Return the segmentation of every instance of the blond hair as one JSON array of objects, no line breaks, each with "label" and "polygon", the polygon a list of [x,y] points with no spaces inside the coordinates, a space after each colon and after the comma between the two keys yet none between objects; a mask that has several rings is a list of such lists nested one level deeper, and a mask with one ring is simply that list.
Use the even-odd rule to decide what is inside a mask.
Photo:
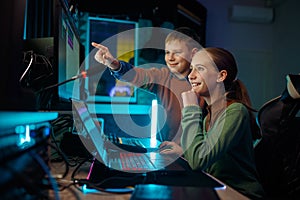
[{"label": "blond hair", "polygon": [[200,40],[200,38],[193,29],[191,29],[187,27],[181,27],[169,33],[165,40],[165,42],[166,44],[172,41],[178,41],[186,43],[187,47],[192,49],[193,48],[201,49]]}]

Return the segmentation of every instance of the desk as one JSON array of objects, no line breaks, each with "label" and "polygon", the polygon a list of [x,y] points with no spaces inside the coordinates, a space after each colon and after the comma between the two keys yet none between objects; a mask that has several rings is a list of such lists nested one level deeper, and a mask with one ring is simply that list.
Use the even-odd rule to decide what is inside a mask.
[{"label": "desk", "polygon": [[[131,196],[131,194],[114,194],[102,192],[92,193],[84,193],[74,186],[74,185],[69,188],[59,192],[60,199],[64,200],[74,200],[72,199],[81,200],[86,200],[84,199],[91,200],[97,199],[110,200],[129,200]],[[216,190],[216,192],[218,196],[221,200],[238,200],[249,199],[244,196],[231,188],[227,186],[226,187],[226,188],[222,190]],[[63,163],[52,163],[50,164],[52,175],[55,176],[61,174],[64,172],[65,168]],[[75,177],[79,179],[81,178],[85,179],[86,178],[88,173],[89,173],[90,163],[85,163],[79,170]],[[71,175],[76,167],[72,167],[69,172],[67,176],[63,179],[58,179],[58,183],[62,184],[63,185],[67,185],[71,183]],[[52,189],[49,193],[50,200],[51,199],[53,199],[54,195]],[[218,180],[211,176],[214,179],[218,181]]]}]

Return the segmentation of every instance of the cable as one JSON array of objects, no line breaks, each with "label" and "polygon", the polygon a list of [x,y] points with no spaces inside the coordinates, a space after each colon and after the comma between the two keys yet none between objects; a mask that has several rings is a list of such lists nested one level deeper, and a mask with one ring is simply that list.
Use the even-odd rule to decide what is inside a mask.
[{"label": "cable", "polygon": [[65,163],[66,169],[65,167],[65,172],[63,174],[61,178],[65,178],[69,172],[69,167],[70,165],[66,157],[63,152],[58,149],[57,148],[57,147],[49,143],[48,144],[49,146],[55,149],[62,158]]},{"label": "cable", "polygon": [[[122,177],[118,176],[112,177],[107,178],[99,182],[94,183],[87,179],[74,179],[74,183],[78,184],[79,185],[86,185],[86,187],[98,190],[102,192],[113,193],[131,193],[132,191],[133,186],[136,184],[136,181],[140,182],[139,180],[142,176],[143,180],[142,183],[145,183],[146,181],[146,174],[138,174],[133,177]],[[127,183],[132,183],[132,185],[128,185],[123,187],[109,188],[102,187],[110,181],[123,181]]]},{"label": "cable", "polygon": [[26,74],[27,74],[27,72],[31,66],[33,61],[33,52],[31,51],[27,52],[30,53],[30,60],[28,65],[26,69],[22,75],[21,76],[19,80],[19,82],[21,82]]},{"label": "cable", "polygon": [[[91,182],[87,179],[74,179],[74,183],[85,187],[85,189],[89,188],[90,189],[95,189],[101,192],[112,193],[131,193],[133,187],[129,185],[129,186],[122,188],[104,188],[100,186],[102,185],[109,181],[114,180],[124,181],[124,180],[128,182],[133,180],[138,177],[136,177],[132,179],[132,177],[125,178],[123,177],[110,177],[98,183],[93,183]],[[84,192],[83,190],[82,192]]]},{"label": "cable", "polygon": [[90,161],[92,163],[91,157],[89,158],[84,159],[81,163],[79,163],[72,173],[71,178],[73,180],[75,180],[74,176],[75,178],[75,175],[79,169],[85,162]]},{"label": "cable", "polygon": [[[65,115],[61,116],[57,119],[51,122],[52,131],[51,132],[51,143],[48,144],[57,151],[55,152],[58,153],[65,162],[65,163],[71,167],[77,166],[75,165],[78,163],[72,164],[68,161],[68,160],[67,156],[65,154],[61,149],[59,144],[60,140],[59,142],[56,138],[57,135],[61,135],[67,133],[65,132],[70,132],[69,128],[70,129],[72,128],[73,122],[71,121],[72,117],[68,115]],[[54,146],[51,144],[54,143]]]},{"label": "cable", "polygon": [[58,186],[56,180],[52,177],[51,173],[48,167],[40,156],[34,152],[29,152],[29,153],[40,165],[44,171],[48,176],[50,182],[54,191],[55,199],[58,200],[60,199],[59,195],[58,191],[59,193]]},{"label": "cable", "polygon": [[[74,185],[76,184],[72,181],[67,181],[70,183],[67,185],[62,186],[64,185],[61,186],[63,187],[58,190],[62,191],[69,188],[73,185]],[[58,180],[57,182],[61,185],[60,183],[64,183],[62,182],[66,180]]]}]

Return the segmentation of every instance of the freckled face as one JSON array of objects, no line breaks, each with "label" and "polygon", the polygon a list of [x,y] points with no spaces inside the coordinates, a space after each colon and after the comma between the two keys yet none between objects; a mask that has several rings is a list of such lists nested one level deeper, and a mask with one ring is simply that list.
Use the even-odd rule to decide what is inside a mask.
[{"label": "freckled face", "polygon": [[191,85],[194,92],[201,96],[205,97],[209,97],[214,92],[216,88],[218,83],[217,81],[219,73],[219,72],[215,67],[211,59],[205,51],[201,50],[201,51],[197,52],[193,58],[191,63],[192,69],[192,70],[188,77]]},{"label": "freckled face", "polygon": [[174,74],[178,73],[184,76],[188,75],[190,71],[190,64],[192,57],[192,49],[189,49],[185,43],[177,40],[173,41],[171,41],[165,44],[165,60],[167,65],[171,72],[176,73]]}]

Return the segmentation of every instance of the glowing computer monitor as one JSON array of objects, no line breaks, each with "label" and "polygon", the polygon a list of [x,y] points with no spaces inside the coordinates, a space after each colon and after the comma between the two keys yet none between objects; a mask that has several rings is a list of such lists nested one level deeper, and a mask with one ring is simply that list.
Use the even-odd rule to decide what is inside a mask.
[{"label": "glowing computer monitor", "polygon": [[92,45],[91,47],[91,42],[101,43],[109,48],[111,53],[120,60],[126,61],[136,65],[137,61],[136,51],[137,41],[137,33],[138,23],[133,21],[112,19],[95,17],[88,17],[88,27],[87,40],[85,48],[86,52],[86,68],[99,67],[103,68],[98,76],[90,76],[85,81],[85,88],[88,94],[88,101],[90,100],[94,102],[136,102],[136,91],[135,87],[128,83],[118,81],[113,77],[105,66],[102,66],[93,59],[96,51]]},{"label": "glowing computer monitor", "polygon": [[[55,55],[56,60],[58,76],[58,83],[60,83],[71,78],[79,73],[80,65],[81,65],[80,52],[81,48],[80,43],[80,39],[77,28],[71,15],[68,9],[68,5],[62,1],[58,1],[61,3],[57,10],[57,17],[56,22],[57,24],[56,29],[57,27],[55,38],[55,46],[58,48],[55,48],[57,52],[54,52],[56,56]],[[60,100],[65,100],[69,101],[74,96],[78,98],[80,92],[80,88],[76,85],[77,89],[74,87],[75,81],[71,81],[59,86],[58,89],[58,96]]]}]

